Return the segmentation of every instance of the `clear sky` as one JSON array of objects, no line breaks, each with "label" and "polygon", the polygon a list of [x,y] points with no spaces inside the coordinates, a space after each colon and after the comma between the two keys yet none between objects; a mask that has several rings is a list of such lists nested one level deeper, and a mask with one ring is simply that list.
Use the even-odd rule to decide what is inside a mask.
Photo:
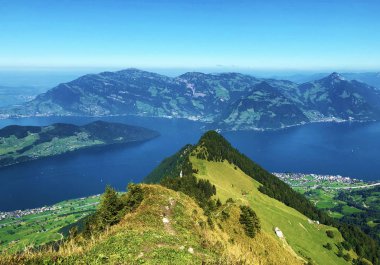
[{"label": "clear sky", "polygon": [[137,0],[133,1],[123,0],[0,0],[0,68],[62,67],[141,68],[194,68],[284,70],[309,70],[314,71],[331,70],[380,71],[380,0],[271,0],[259,1],[233,0],[229,1],[219,0]]}]

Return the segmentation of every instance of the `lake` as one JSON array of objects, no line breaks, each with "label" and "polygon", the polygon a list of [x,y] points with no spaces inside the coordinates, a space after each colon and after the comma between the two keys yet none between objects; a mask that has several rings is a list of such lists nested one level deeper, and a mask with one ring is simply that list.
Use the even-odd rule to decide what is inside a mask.
[{"label": "lake", "polygon": [[[85,150],[70,154],[33,161],[0,169],[0,211],[39,207],[52,204],[66,199],[86,196],[103,192],[105,185],[109,184],[119,190],[124,190],[129,182],[139,182],[164,158],[171,155],[187,143],[196,143],[204,131],[205,125],[200,123],[181,119],[146,118],[130,116],[126,117],[107,117],[102,120],[126,123],[145,127],[159,131],[161,136],[155,139],[139,144],[109,147],[93,150]],[[367,123],[317,123],[275,131],[264,132],[250,131],[222,133],[234,146],[271,172],[294,172],[328,174],[348,176],[368,180],[379,180],[380,164],[380,122]],[[57,122],[67,122],[77,124],[84,124],[100,118],[66,117],[44,117],[0,120],[0,128],[10,124],[27,125],[45,125]]]}]

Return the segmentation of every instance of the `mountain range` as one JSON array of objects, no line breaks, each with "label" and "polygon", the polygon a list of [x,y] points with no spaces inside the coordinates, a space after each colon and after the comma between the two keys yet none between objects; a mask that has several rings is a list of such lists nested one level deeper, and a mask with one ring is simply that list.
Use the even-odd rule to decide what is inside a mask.
[{"label": "mountain range", "polygon": [[313,122],[326,121],[357,120],[361,121],[376,120],[380,119],[380,90],[361,82],[354,80],[348,80],[336,72],[318,80],[301,84],[285,80],[255,78],[253,76],[236,73],[207,74],[196,72],[189,72],[174,78],[135,69],[128,69],[115,72],[103,72],[99,74],[89,74],[67,83],[63,83],[38,96],[33,100],[20,105],[0,109],[0,118],[12,117],[61,115],[90,116],[131,115],[177,118],[184,118],[209,123],[208,127],[214,129],[236,130],[259,129],[275,129]]},{"label": "mountain range", "polygon": [[[348,80],[356,80],[367,84],[377,88],[380,89],[380,72],[370,72],[356,73],[344,72],[339,74]],[[320,79],[328,75],[328,73],[317,73],[315,74],[299,74],[282,76],[278,77],[276,76],[273,78],[277,78],[289,80],[293,82],[299,83],[303,83],[312,81]]]}]

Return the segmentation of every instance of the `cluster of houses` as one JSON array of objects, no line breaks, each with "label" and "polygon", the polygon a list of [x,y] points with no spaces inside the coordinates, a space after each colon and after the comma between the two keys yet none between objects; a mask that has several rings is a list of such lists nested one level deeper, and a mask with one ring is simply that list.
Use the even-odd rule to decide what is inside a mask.
[{"label": "cluster of houses", "polygon": [[26,215],[42,213],[48,211],[53,211],[58,209],[61,207],[53,206],[45,206],[47,207],[35,208],[33,209],[19,210],[8,212],[0,212],[0,221],[7,218],[18,218],[22,217]]},{"label": "cluster of houses", "polygon": [[[324,175],[312,174],[292,173],[274,173],[272,174],[279,178],[285,182],[289,184],[294,184],[294,182],[296,182],[300,184],[304,184],[312,181],[313,182],[319,183],[326,182],[332,182],[336,183],[337,182],[347,184],[354,184],[360,182],[360,180],[352,178],[340,176],[341,175]],[[309,180],[311,176],[312,180]]]}]

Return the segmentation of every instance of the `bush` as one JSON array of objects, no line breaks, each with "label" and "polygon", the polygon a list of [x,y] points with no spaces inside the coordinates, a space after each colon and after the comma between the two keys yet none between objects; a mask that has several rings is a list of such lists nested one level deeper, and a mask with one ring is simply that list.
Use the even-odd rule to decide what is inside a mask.
[{"label": "bush", "polygon": [[349,261],[347,262],[351,261],[352,258],[351,257],[349,253],[348,253],[344,255],[343,254],[343,258],[347,261]]},{"label": "bush", "polygon": [[224,221],[228,219],[230,216],[230,214],[224,210],[221,212],[221,217],[223,218],[220,218]]},{"label": "bush", "polygon": [[327,230],[326,233],[326,235],[330,238],[334,238],[334,232],[331,230]]},{"label": "bush", "polygon": [[332,250],[332,245],[330,243],[326,243],[328,244],[323,245],[323,247],[329,250]]},{"label": "bush", "polygon": [[226,203],[234,203],[234,200],[232,198],[228,198],[226,201]]}]

